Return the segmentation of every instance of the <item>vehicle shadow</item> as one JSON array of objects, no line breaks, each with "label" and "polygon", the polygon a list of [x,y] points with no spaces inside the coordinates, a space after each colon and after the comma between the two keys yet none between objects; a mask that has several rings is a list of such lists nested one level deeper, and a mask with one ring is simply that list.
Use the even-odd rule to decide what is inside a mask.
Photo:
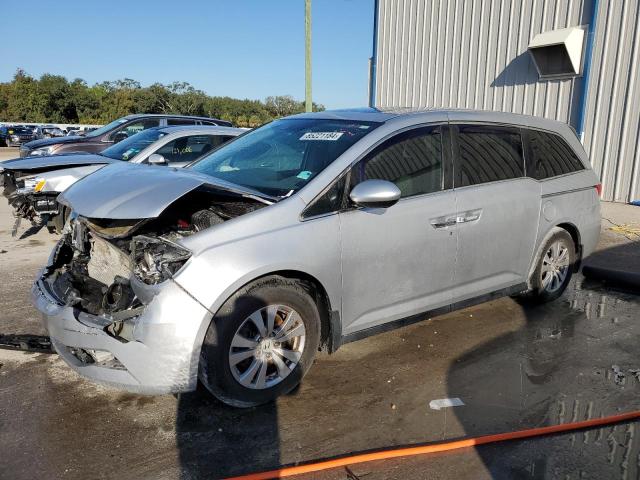
[{"label": "vehicle shadow", "polygon": [[[38,233],[43,229],[46,223],[47,222],[41,222],[43,223],[34,224],[30,224],[28,228],[20,235],[19,240],[22,240],[30,237],[37,234]],[[17,228],[13,229],[16,233],[11,236],[14,236],[14,238],[17,234]]]},{"label": "vehicle shadow", "polygon": [[[280,440],[277,402],[250,408],[233,408],[218,400],[199,382],[197,391],[179,394],[176,419],[176,438],[182,479],[186,480],[222,478],[240,474],[273,469],[280,466]],[[220,325],[235,315],[236,305],[227,317],[218,315],[214,324]],[[249,300],[260,308],[267,306],[264,301],[252,296]],[[296,389],[288,395],[296,394]]]},{"label": "vehicle shadow", "polygon": [[176,438],[182,480],[213,479],[257,471],[266,470],[279,466],[280,450],[278,423],[277,404],[273,403],[248,409],[240,409],[227,406],[214,397],[200,384],[196,391],[179,395],[176,419]]},{"label": "vehicle shadow", "polygon": [[[577,273],[561,298],[544,306],[519,300],[525,319],[520,328],[485,342],[451,361],[447,377],[448,396],[461,398],[466,405],[451,409],[463,437],[471,437],[567,423],[640,410],[640,356],[636,345],[640,329],[637,323],[640,299],[631,287],[589,279]],[[640,455],[640,442],[633,440],[634,426],[622,425],[543,439],[501,444],[475,448],[492,478],[587,478],[618,478],[623,470],[630,479],[640,475],[640,465],[627,460]],[[634,255],[636,262],[640,256],[640,242],[634,242],[602,251],[592,261],[607,264],[607,259]]]}]

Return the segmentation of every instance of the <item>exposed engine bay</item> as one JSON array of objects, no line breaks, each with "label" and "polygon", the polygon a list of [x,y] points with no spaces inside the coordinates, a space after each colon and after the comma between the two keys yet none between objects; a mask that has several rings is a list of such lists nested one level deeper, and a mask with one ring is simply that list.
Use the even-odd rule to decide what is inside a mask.
[{"label": "exposed engine bay", "polygon": [[125,220],[93,219],[72,215],[55,250],[52,263],[42,277],[47,289],[62,304],[75,307],[81,311],[114,319],[132,316],[143,307],[143,301],[136,296],[131,281],[148,285],[159,284],[171,278],[190,258],[191,252],[178,243],[181,239],[229,220],[266,206],[263,202],[234,193],[203,188],[199,188],[183,196],[172,204],[158,218]]}]

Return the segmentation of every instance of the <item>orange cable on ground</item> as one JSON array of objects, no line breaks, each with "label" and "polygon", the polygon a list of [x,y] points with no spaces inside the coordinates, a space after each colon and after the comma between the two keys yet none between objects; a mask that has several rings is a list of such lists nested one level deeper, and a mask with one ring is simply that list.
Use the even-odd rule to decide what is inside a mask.
[{"label": "orange cable on ground", "polygon": [[607,425],[631,420],[640,419],[640,411],[626,413],[595,419],[550,426],[483,436],[447,442],[435,443],[419,446],[377,451],[299,465],[259,473],[255,473],[228,478],[227,480],[266,480],[276,478],[281,478],[322,471],[345,466],[400,457],[406,457],[460,449],[480,445],[518,439],[528,438]]}]

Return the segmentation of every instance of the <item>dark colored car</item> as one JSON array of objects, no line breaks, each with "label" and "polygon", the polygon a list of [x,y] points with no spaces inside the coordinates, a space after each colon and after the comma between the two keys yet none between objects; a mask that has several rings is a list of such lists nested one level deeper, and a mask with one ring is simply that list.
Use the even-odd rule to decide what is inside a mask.
[{"label": "dark colored car", "polygon": [[49,155],[72,152],[81,152],[98,153],[111,145],[142,131],[154,127],[185,125],[232,126],[230,122],[213,118],[189,116],[156,114],[137,114],[126,116],[116,120],[83,136],[71,136],[38,140],[32,141],[21,146],[20,151],[20,158],[35,155]]},{"label": "dark colored car", "polygon": [[0,146],[8,146],[6,147],[21,145],[25,143],[30,142],[35,138],[31,129],[23,126],[2,126],[0,129]]}]

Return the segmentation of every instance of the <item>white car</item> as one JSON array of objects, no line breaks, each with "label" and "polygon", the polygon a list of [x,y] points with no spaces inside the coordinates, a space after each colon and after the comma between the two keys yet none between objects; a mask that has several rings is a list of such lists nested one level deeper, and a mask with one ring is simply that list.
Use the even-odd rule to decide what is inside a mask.
[{"label": "white car", "polygon": [[97,154],[91,154],[82,152],[40,157],[30,157],[11,160],[0,163],[0,172],[3,176],[4,194],[16,211],[15,215],[18,219],[25,218],[37,224],[45,223],[51,232],[61,231],[67,214],[57,202],[57,196],[77,181],[110,163],[125,161],[142,164],[167,165],[173,167],[182,167],[244,132],[244,130],[230,127],[188,126],[173,126],[147,129],[112,146]]}]

